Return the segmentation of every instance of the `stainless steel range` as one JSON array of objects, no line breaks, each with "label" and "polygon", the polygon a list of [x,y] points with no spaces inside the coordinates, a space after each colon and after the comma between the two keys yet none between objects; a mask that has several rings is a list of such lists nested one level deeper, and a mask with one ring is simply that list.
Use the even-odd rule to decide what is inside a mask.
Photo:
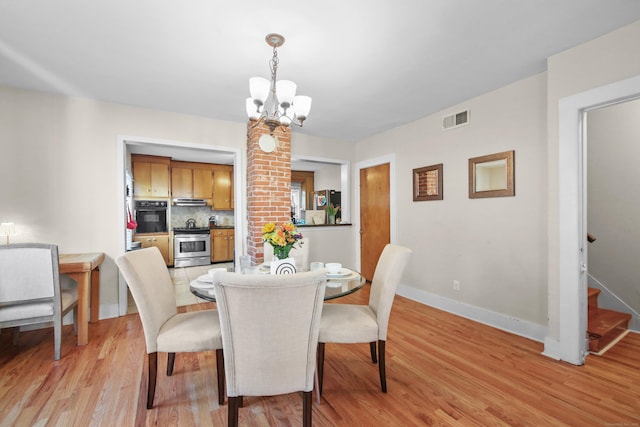
[{"label": "stainless steel range", "polygon": [[209,228],[189,227],[185,228],[174,228],[174,267],[183,267],[207,265],[211,264],[211,250],[210,246],[211,242]]}]

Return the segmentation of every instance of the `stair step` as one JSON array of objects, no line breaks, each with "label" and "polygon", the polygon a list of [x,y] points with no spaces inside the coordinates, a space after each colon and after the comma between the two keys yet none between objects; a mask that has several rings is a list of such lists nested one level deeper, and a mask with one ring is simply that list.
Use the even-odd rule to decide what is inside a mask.
[{"label": "stair step", "polygon": [[590,315],[588,321],[589,347],[590,351],[598,352],[605,347],[628,329],[628,325],[631,318],[630,314],[600,308],[595,315]]},{"label": "stair step", "polygon": [[598,310],[598,297],[601,292],[601,290],[596,288],[588,288],[588,314],[589,318],[590,318],[595,315]]}]

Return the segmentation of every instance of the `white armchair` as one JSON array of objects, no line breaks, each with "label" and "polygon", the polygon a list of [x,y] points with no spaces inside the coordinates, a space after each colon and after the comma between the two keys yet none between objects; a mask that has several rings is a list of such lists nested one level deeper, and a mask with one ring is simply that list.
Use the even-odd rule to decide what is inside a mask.
[{"label": "white armchair", "polygon": [[78,301],[77,282],[65,275],[59,275],[59,268],[58,249],[56,245],[31,243],[0,246],[0,329],[14,327],[14,343],[17,343],[19,326],[23,326],[48,322],[53,322],[54,336],[54,360],[59,360],[61,355],[62,319],[67,312],[73,309],[74,317],[74,322],[77,332],[77,307]]}]

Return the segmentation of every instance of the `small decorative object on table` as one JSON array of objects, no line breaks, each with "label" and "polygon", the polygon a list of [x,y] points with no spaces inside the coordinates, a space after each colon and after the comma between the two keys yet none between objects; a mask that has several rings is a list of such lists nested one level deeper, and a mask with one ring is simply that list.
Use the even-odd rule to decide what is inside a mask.
[{"label": "small decorative object on table", "polygon": [[[264,225],[263,230],[263,238],[264,242],[267,242],[273,247],[274,255],[277,259],[282,260],[289,258],[289,254],[292,249],[297,243],[298,247],[304,243],[299,240],[302,239],[302,234],[297,231],[295,226],[291,223],[284,223],[280,226],[276,226],[276,223],[271,222]],[[290,263],[294,264],[293,257],[290,261]]]},{"label": "small decorative object on table", "polygon": [[329,224],[335,224],[336,222],[336,215],[339,210],[340,210],[340,206],[334,206],[334,204],[330,204],[326,209],[329,219]]}]

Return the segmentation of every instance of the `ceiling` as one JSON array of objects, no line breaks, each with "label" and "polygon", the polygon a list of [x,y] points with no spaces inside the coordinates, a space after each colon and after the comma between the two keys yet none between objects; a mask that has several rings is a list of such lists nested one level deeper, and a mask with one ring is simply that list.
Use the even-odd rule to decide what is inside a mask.
[{"label": "ceiling", "polygon": [[640,0],[358,0],[288,1],[273,2],[255,1],[183,0],[175,3],[152,0],[21,0],[0,0],[0,85],[44,91],[237,122],[247,122],[244,103],[249,94],[248,79],[253,76],[269,77],[268,63],[272,53],[263,36],[271,32],[283,33],[287,41],[278,51],[279,61],[278,78],[296,81],[299,93],[313,97],[312,112],[300,133],[355,141],[438,111],[544,70],[549,56],[640,19]]}]

